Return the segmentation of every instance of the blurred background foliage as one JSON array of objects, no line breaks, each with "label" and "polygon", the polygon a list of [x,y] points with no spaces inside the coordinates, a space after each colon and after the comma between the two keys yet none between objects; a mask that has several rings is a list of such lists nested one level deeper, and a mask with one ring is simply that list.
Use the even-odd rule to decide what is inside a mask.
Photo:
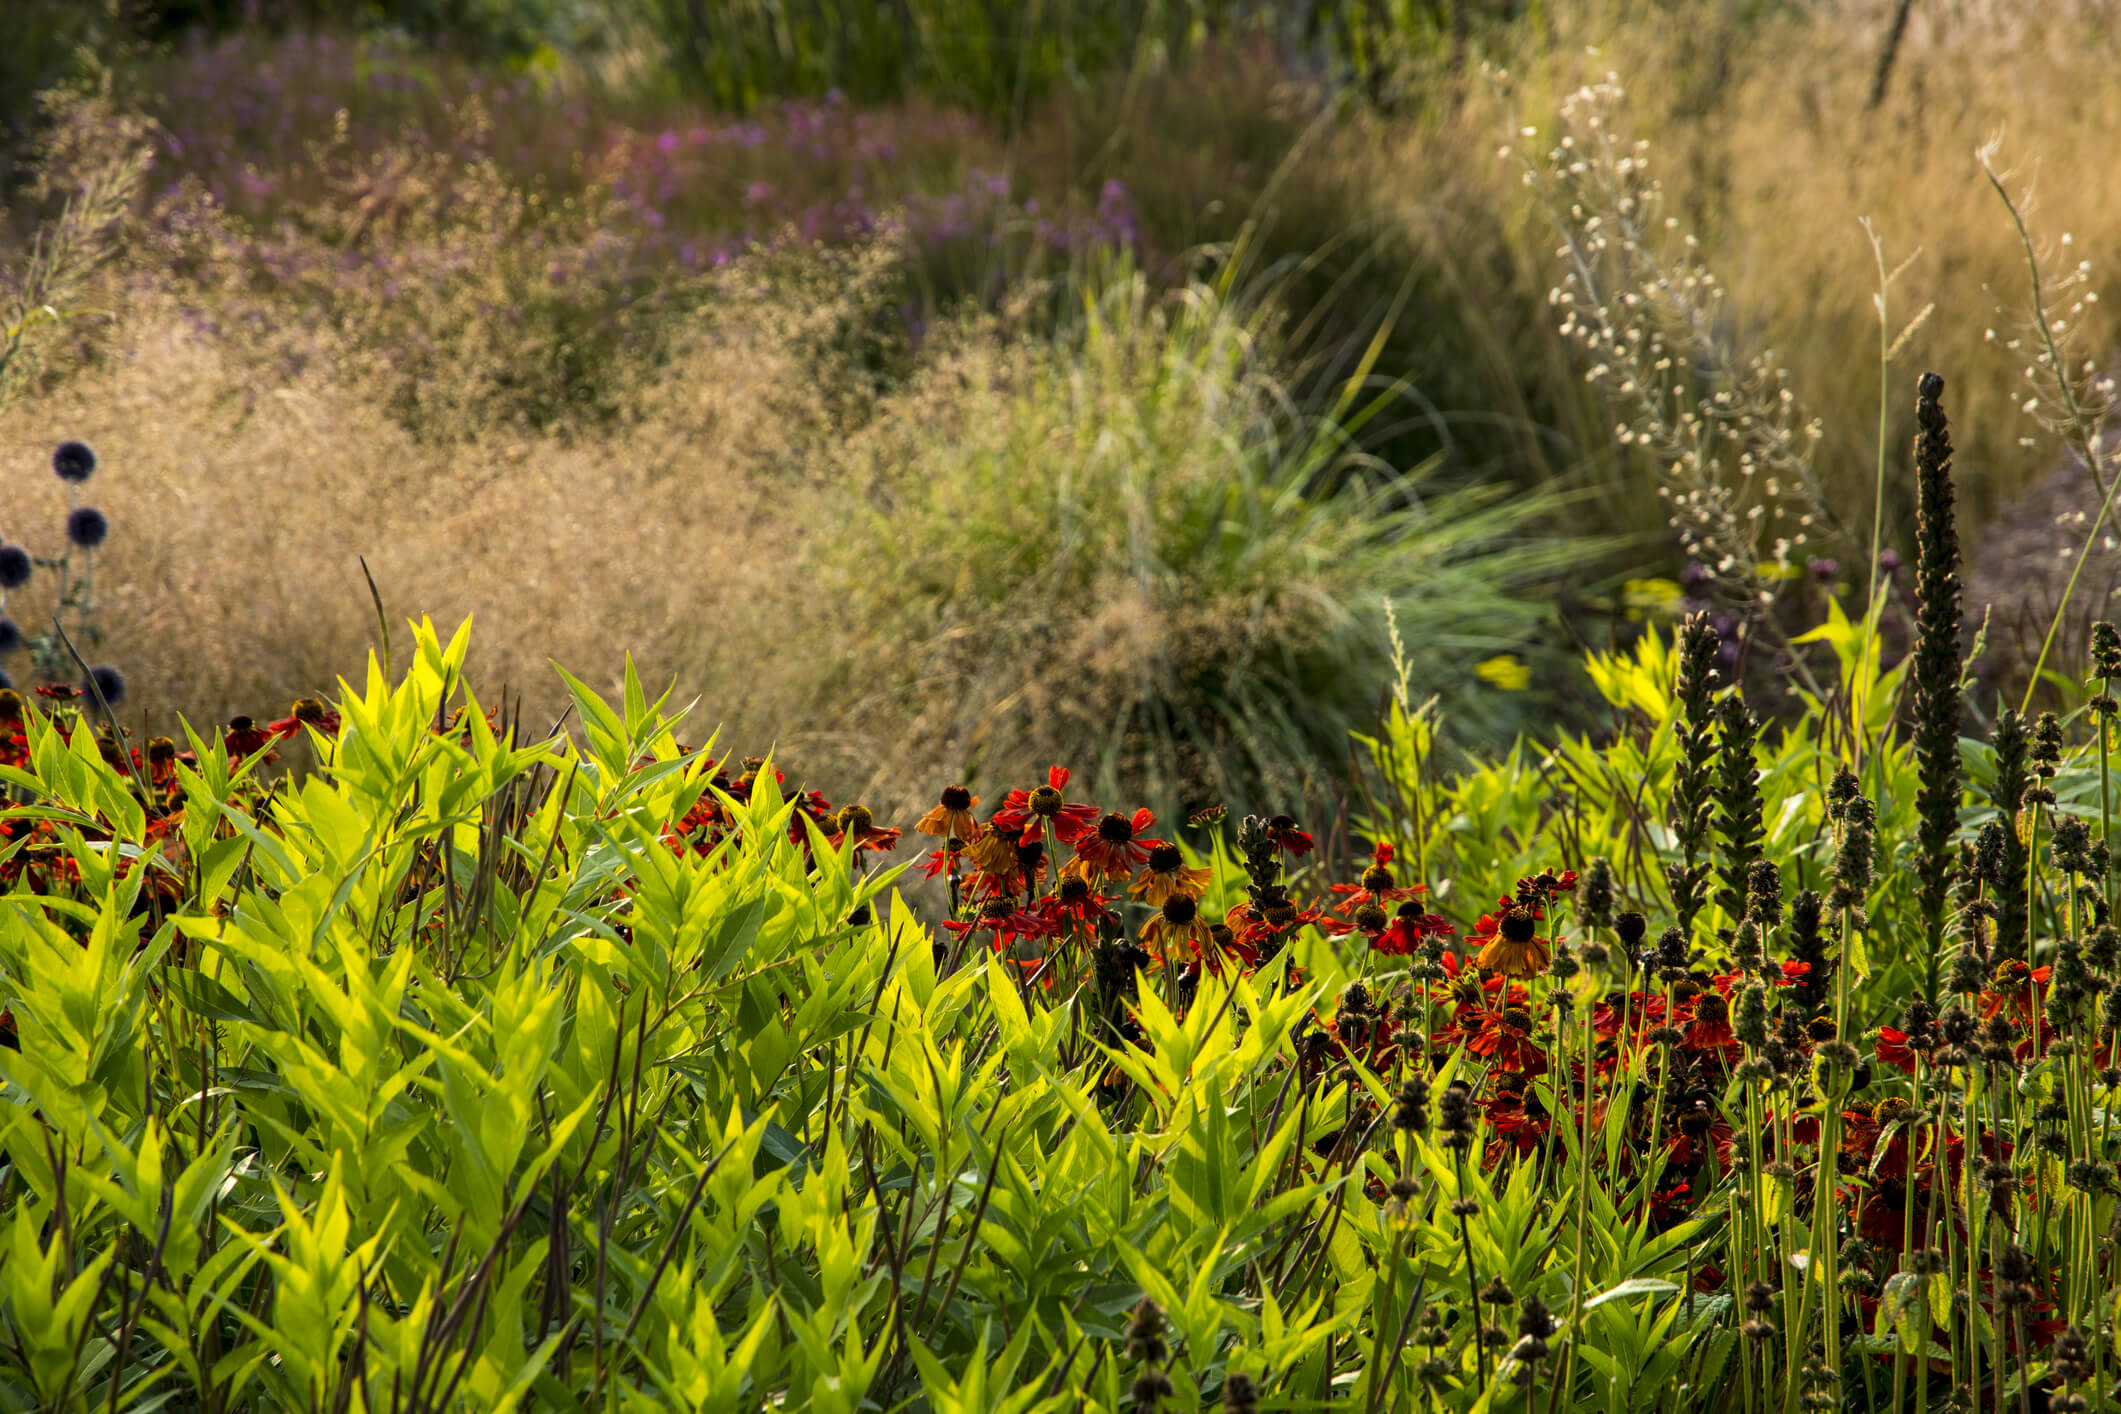
[{"label": "blurred background foliage", "polygon": [[[2039,6],[1887,0],[1119,0],[780,0],[14,0],[0,57],[1,272],[21,271],[54,229],[73,231],[78,309],[0,388],[0,453],[25,466],[60,434],[95,439],[154,538],[112,544],[111,629],[145,698],[210,716],[321,688],[365,643],[373,616],[353,557],[366,554],[394,608],[481,614],[485,673],[548,699],[547,658],[615,672],[621,644],[758,743],[797,732],[822,771],[866,785],[1043,751],[1125,774],[1149,758],[1197,763],[1171,797],[1235,788],[1219,771],[1339,798],[1347,729],[1405,692],[1442,695],[1469,746],[1598,709],[1579,656],[1708,601],[1670,530],[1658,465],[1587,382],[1584,351],[1556,328],[1557,230],[1522,183],[1567,94],[1613,70],[1630,84],[1624,122],[1652,147],[1674,232],[1723,282],[1700,332],[1733,359],[1779,363],[1819,428],[1820,525],[1778,592],[1792,626],[1861,585],[1878,453],[1877,269],[1860,217],[1913,264],[1893,298],[1905,313],[1936,303],[1891,370],[1937,367],[1949,376],[1977,599],[1999,607],[1992,648],[2044,629],[2076,474],[2033,419],[2011,351],[2024,259],[1971,154],[2005,120],[2027,171],[2096,171],[2120,68],[2107,0]],[[2121,240],[2121,206],[2097,183],[2047,182],[2035,225],[2096,260]],[[1883,543],[1904,542],[1912,492],[1887,478]],[[2105,360],[2112,333],[2100,305],[2075,322],[2087,357]],[[1906,397],[1891,397],[1885,437],[1895,466],[1910,434]],[[2102,596],[2121,571],[2104,550],[2088,570]],[[82,192],[132,194],[90,222]],[[1397,668],[1385,607],[1404,615]]]}]

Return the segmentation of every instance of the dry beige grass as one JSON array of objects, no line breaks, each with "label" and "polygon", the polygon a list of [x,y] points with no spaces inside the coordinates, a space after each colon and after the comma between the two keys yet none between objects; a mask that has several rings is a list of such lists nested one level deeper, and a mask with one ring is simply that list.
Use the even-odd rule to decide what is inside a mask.
[{"label": "dry beige grass", "polygon": [[[256,364],[169,315],[130,322],[124,358],[0,415],[0,462],[25,493],[10,496],[9,534],[54,543],[63,489],[38,473],[59,436],[81,437],[98,448],[104,467],[88,490],[116,526],[98,576],[105,659],[124,666],[137,702],[207,718],[283,709],[290,696],[356,673],[377,628],[359,561],[365,555],[393,619],[425,613],[446,624],[474,616],[476,681],[521,692],[532,718],[556,714],[565,694],[545,663],[554,658],[597,685],[616,684],[629,649],[650,680],[676,680],[681,698],[707,692],[706,715],[764,730],[773,710],[749,695],[764,683],[755,663],[784,642],[803,527],[791,512],[785,468],[801,459],[773,389],[793,379],[792,351],[759,326],[733,323],[670,370],[639,424],[594,441],[497,435],[451,446],[415,441],[354,385],[323,376],[265,382]],[[48,610],[49,577],[16,598],[15,615],[32,625]]]}]

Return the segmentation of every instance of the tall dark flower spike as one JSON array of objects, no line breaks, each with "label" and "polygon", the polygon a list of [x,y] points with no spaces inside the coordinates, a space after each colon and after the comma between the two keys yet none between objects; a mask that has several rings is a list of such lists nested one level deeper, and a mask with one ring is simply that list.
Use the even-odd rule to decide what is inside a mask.
[{"label": "tall dark flower spike", "polygon": [[1715,897],[1718,905],[1734,922],[1745,916],[1751,867],[1759,857],[1764,834],[1755,750],[1759,723],[1735,692],[1718,705],[1720,747],[1717,766],[1718,836],[1720,889]]},{"label": "tall dark flower spike", "polygon": [[1916,618],[1913,676],[1915,727],[1913,741],[1918,770],[1917,849],[1918,901],[1925,934],[1925,994],[1934,999],[1937,989],[1936,961],[1942,953],[1961,785],[1959,748],[1962,613],[1959,544],[1956,531],[1949,424],[1940,402],[1945,381],[1932,371],[1918,379],[1917,432],[1914,444],[1917,519]]},{"label": "tall dark flower spike", "polygon": [[1603,856],[1596,856],[1586,864],[1578,900],[1579,913],[1586,928],[1609,928],[1613,926],[1615,884],[1610,860]]},{"label": "tall dark flower spike", "polygon": [[2031,783],[2027,760],[2028,741],[2025,720],[2016,710],[2004,706],[2000,711],[1991,736],[1996,774],[1989,798],[2002,826],[1992,836],[1984,834],[1980,857],[1982,881],[1997,910],[1993,934],[1993,952],[1999,957],[2025,957],[2029,922],[2025,892],[2028,863],[2028,844],[2015,827],[2025,792]]},{"label": "tall dark flower spike", "polygon": [[1872,881],[1875,847],[1875,808],[1869,798],[1859,794],[1853,774],[1845,766],[1836,776],[1832,793],[1846,796],[1840,808],[1842,835],[1833,865],[1833,885],[1827,904],[1836,915],[1846,915],[1857,928],[1863,925],[1862,908]]},{"label": "tall dark flower spike", "polygon": [[1680,632],[1676,694],[1682,714],[1675,730],[1680,757],[1675,769],[1670,802],[1670,824],[1682,857],[1666,865],[1667,882],[1680,928],[1690,933],[1694,919],[1707,901],[1706,883],[1711,867],[1708,857],[1712,814],[1712,780],[1716,751],[1713,695],[1720,638],[1705,615],[1695,615],[1686,620]]}]

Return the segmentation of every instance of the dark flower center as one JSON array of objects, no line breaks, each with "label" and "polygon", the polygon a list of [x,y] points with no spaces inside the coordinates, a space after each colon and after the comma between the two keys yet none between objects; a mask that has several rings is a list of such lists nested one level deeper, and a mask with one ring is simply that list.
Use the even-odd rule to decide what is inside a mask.
[{"label": "dark flower center", "polygon": [[1177,871],[1183,866],[1184,860],[1183,852],[1177,845],[1165,844],[1152,849],[1149,856],[1148,866],[1151,871],[1159,873],[1172,873]]},{"label": "dark flower center", "polygon": [[1063,797],[1060,791],[1049,785],[1036,787],[1029,795],[1028,800],[1029,809],[1035,815],[1043,817],[1051,817],[1059,814],[1063,805]]},{"label": "dark flower center", "polygon": [[150,741],[147,755],[150,762],[163,765],[176,759],[177,749],[173,739],[166,737],[157,737]]},{"label": "dark flower center", "polygon": [[1082,878],[1071,875],[1062,880],[1059,890],[1059,897],[1062,902],[1071,904],[1079,903],[1088,898],[1091,892],[1089,883]]},{"label": "dark flower center", "polygon": [[1373,864],[1365,869],[1361,876],[1361,884],[1364,889],[1374,892],[1385,890],[1393,887],[1393,877],[1389,869],[1382,865]]},{"label": "dark flower center", "polygon": [[964,811],[970,809],[972,797],[968,789],[962,786],[951,786],[943,789],[941,793],[940,802],[945,809],[951,811]]},{"label": "dark flower center", "polygon": [[1209,933],[1212,940],[1218,948],[1228,948],[1233,944],[1235,936],[1233,931],[1228,925],[1221,923],[1210,923],[1209,928]]},{"label": "dark flower center", "polygon": [[1511,1008],[1502,1013],[1502,1021],[1504,1025],[1523,1031],[1530,1031],[1532,1024],[1532,1020],[1528,1012],[1520,1008]]},{"label": "dark flower center", "polygon": [[1196,901],[1189,896],[1178,894],[1166,900],[1162,907],[1162,917],[1166,923],[1179,926],[1189,925],[1197,919],[1198,909]]},{"label": "dark flower center", "polygon": [[1270,830],[1277,832],[1284,832],[1295,829],[1296,823],[1292,817],[1286,814],[1276,814],[1270,818],[1268,825]]},{"label": "dark flower center", "polygon": [[981,906],[981,916],[985,921],[994,922],[1008,918],[1014,911],[1014,903],[1005,897],[986,900]]},{"label": "dark flower center", "polygon": [[1531,942],[1536,934],[1536,920],[1528,910],[1512,909],[1504,914],[1500,922],[1501,937],[1510,942],[1520,944]]},{"label": "dark flower center", "polygon": [[839,813],[838,824],[843,832],[858,834],[868,831],[873,825],[873,814],[867,807],[856,804],[844,807]]},{"label": "dark flower center", "polygon": [[1284,901],[1268,902],[1261,910],[1263,920],[1276,927],[1283,927],[1294,921],[1299,912],[1294,902]]},{"label": "dark flower center", "polygon": [[229,725],[230,729],[237,732],[246,732],[252,729],[254,725],[254,719],[248,715],[240,714],[230,718]]},{"label": "dark flower center", "polygon": [[1697,1021],[1713,1024],[1720,1024],[1728,1019],[1729,1011],[1726,1001],[1719,993],[1709,992],[1700,996],[1695,1004],[1695,1016]]},{"label": "dark flower center", "polygon": [[1115,813],[1108,813],[1101,817],[1097,829],[1100,839],[1112,844],[1124,844],[1132,840],[1134,831],[1131,822],[1126,816]]},{"label": "dark flower center", "polygon": [[1419,900],[1408,900],[1401,903],[1397,909],[1398,916],[1405,919],[1416,920],[1424,917],[1426,912],[1424,904]]},{"label": "dark flower center", "polygon": [[1354,926],[1363,931],[1372,932],[1380,930],[1386,926],[1389,917],[1384,909],[1374,904],[1364,904],[1356,909],[1353,915]]}]

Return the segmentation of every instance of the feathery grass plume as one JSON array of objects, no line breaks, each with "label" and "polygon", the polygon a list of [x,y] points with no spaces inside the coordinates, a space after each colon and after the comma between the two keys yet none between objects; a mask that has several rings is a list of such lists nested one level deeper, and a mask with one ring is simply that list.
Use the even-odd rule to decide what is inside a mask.
[{"label": "feathery grass plume", "polygon": [[1718,705],[1719,737],[1716,796],[1719,809],[1717,820],[1720,886],[1715,902],[1735,923],[1745,915],[1752,867],[1759,858],[1764,832],[1755,752],[1759,723],[1735,691]]},{"label": "feathery grass plume", "polygon": [[2029,922],[2025,885],[2028,864],[2027,843],[2016,827],[2024,795],[2032,781],[2027,768],[2028,731],[2022,714],[2006,706],[2000,711],[1991,735],[1995,772],[1988,802],[1996,809],[2002,826],[1991,835],[1984,831],[1980,856],[1982,881],[1997,909],[1991,946],[1994,959],[2025,957]]},{"label": "feathery grass plume", "polygon": [[1918,379],[1917,434],[1914,447],[1917,487],[1916,637],[1913,673],[1915,726],[1913,746],[1918,765],[1917,866],[1920,910],[1925,932],[1925,995],[1934,1001],[1954,856],[1952,846],[1961,792],[1959,748],[1962,607],[1949,423],[1940,401],[1945,381],[1932,371]]},{"label": "feathery grass plume", "polygon": [[1707,902],[1705,885],[1711,866],[1708,857],[1716,744],[1713,695],[1720,638],[1705,614],[1688,617],[1681,630],[1676,694],[1683,713],[1675,733],[1681,757],[1674,771],[1669,822],[1682,857],[1665,865],[1667,881],[1680,929],[1690,934],[1695,917]]}]

